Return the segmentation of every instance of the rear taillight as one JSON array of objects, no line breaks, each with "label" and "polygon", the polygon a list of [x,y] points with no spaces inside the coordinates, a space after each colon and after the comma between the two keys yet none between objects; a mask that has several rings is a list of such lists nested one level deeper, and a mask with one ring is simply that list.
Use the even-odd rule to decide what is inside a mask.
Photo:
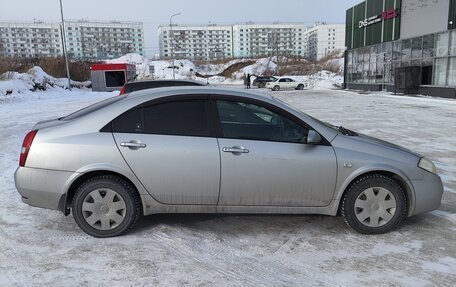
[{"label": "rear taillight", "polygon": [[29,152],[33,141],[38,131],[39,130],[31,130],[25,137],[22,146],[20,155],[19,166],[24,167]]},{"label": "rear taillight", "polygon": [[127,85],[124,85],[121,90],[119,95],[121,95],[125,94],[126,86]]}]

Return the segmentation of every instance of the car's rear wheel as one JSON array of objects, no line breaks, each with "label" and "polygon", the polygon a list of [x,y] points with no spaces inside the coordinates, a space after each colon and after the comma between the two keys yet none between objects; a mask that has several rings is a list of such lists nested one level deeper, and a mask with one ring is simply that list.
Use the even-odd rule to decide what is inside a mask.
[{"label": "car's rear wheel", "polygon": [[299,84],[297,87],[297,90],[303,90],[304,89],[304,85],[303,84]]},{"label": "car's rear wheel", "polygon": [[342,199],[341,209],[341,213],[346,223],[354,230],[364,234],[378,234],[388,232],[396,228],[406,216],[406,199],[405,194],[402,188],[397,182],[390,178],[380,174],[365,175],[352,183]]},{"label": "car's rear wheel", "polygon": [[280,90],[280,86],[276,85],[275,85],[272,90],[275,91],[279,91]]},{"label": "car's rear wheel", "polygon": [[86,233],[95,237],[109,237],[121,235],[131,229],[140,215],[141,208],[141,204],[139,196],[136,191],[129,183],[122,179],[115,176],[106,175],[92,178],[83,183],[77,190],[73,200],[73,217],[80,228]]}]

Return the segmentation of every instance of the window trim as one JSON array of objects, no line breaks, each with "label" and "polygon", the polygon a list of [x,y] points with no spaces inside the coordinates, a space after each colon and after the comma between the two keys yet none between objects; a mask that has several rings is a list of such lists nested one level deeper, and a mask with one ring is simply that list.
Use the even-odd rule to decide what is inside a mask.
[{"label": "window trim", "polygon": [[[174,95],[162,97],[144,102],[133,107],[124,112],[113,119],[100,130],[100,132],[105,132],[114,133],[113,126],[113,122],[118,118],[133,109],[146,107],[151,105],[155,105],[163,103],[178,101],[193,100],[205,100],[207,105],[207,116],[209,127],[209,136],[168,135],[166,136],[183,136],[194,137],[217,138],[258,141],[267,142],[275,142],[293,144],[308,144],[306,143],[295,143],[284,141],[274,141],[257,139],[255,140],[250,139],[230,138],[224,136],[216,103],[217,100],[221,100],[237,102],[243,102],[248,104],[252,104],[264,107],[275,113],[280,115],[301,126],[309,130],[316,130],[301,119],[286,110],[268,102],[257,99],[235,95],[223,94],[188,94],[184,95]],[[322,135],[320,133],[322,140],[318,145],[331,146],[330,142]],[[129,134],[139,134],[134,132],[129,132]],[[147,135],[152,133],[139,133]]]}]

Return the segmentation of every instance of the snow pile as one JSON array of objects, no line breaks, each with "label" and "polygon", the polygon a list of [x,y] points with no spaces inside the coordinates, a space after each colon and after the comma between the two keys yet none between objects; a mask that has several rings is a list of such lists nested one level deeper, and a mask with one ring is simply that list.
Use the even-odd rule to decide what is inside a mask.
[{"label": "snow pile", "polygon": [[[154,67],[154,72],[153,79],[173,79],[173,60],[156,60],[151,62],[150,60],[149,65]],[[196,79],[195,70],[195,64],[189,60],[184,59],[182,60],[175,60],[174,63],[175,71],[174,71],[176,79]]]},{"label": "snow pile", "polygon": [[[40,67],[36,66],[27,71],[26,73],[11,72],[7,72],[0,75],[0,96],[3,96],[11,94],[23,94],[30,91],[43,90],[47,90],[53,88],[57,88],[66,89],[69,81],[65,78],[56,78],[49,75]],[[83,82],[71,81],[72,87],[81,88],[86,87],[90,87],[91,83],[89,82]]]},{"label": "snow pile", "polygon": [[305,77],[307,78],[306,80],[309,85],[309,86],[319,88],[331,88],[338,87],[338,88],[342,87],[344,80],[343,76],[336,74],[335,73],[323,70],[316,73],[312,75]]},{"label": "snow pile", "polygon": [[136,70],[138,77],[138,79],[144,79],[150,77],[149,67],[147,59],[139,54],[135,53],[130,53],[116,59],[108,60],[103,61],[108,64],[122,64],[124,63],[136,65]]}]

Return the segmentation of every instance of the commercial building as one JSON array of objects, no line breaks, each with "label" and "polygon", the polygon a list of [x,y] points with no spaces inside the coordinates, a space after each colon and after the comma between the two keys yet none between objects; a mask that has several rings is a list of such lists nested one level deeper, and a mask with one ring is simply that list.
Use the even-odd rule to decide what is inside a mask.
[{"label": "commercial building", "polygon": [[184,58],[196,60],[210,60],[224,58],[262,57],[278,53],[282,55],[289,55],[306,57],[312,59],[319,59],[331,52],[345,50],[345,24],[317,24],[310,28],[301,23],[287,24],[282,23],[264,24],[245,23],[247,24],[194,26],[184,25],[163,25],[158,28],[160,52],[160,58]]},{"label": "commercial building", "polygon": [[456,98],[456,0],[367,0],[347,10],[346,15],[346,31],[345,84],[347,88],[356,89],[393,91],[397,88],[409,84],[417,86],[416,92],[428,95]]},{"label": "commercial building", "polygon": [[[116,58],[128,53],[136,53],[144,55],[144,39],[143,24],[140,22],[96,22],[83,20],[65,21],[65,31],[68,55],[72,58],[95,59],[107,59]],[[62,31],[60,23],[49,23],[34,21],[36,22],[0,22],[0,56],[19,57],[26,57],[30,58],[39,57],[54,57],[61,56],[63,52],[62,43]]]}]

